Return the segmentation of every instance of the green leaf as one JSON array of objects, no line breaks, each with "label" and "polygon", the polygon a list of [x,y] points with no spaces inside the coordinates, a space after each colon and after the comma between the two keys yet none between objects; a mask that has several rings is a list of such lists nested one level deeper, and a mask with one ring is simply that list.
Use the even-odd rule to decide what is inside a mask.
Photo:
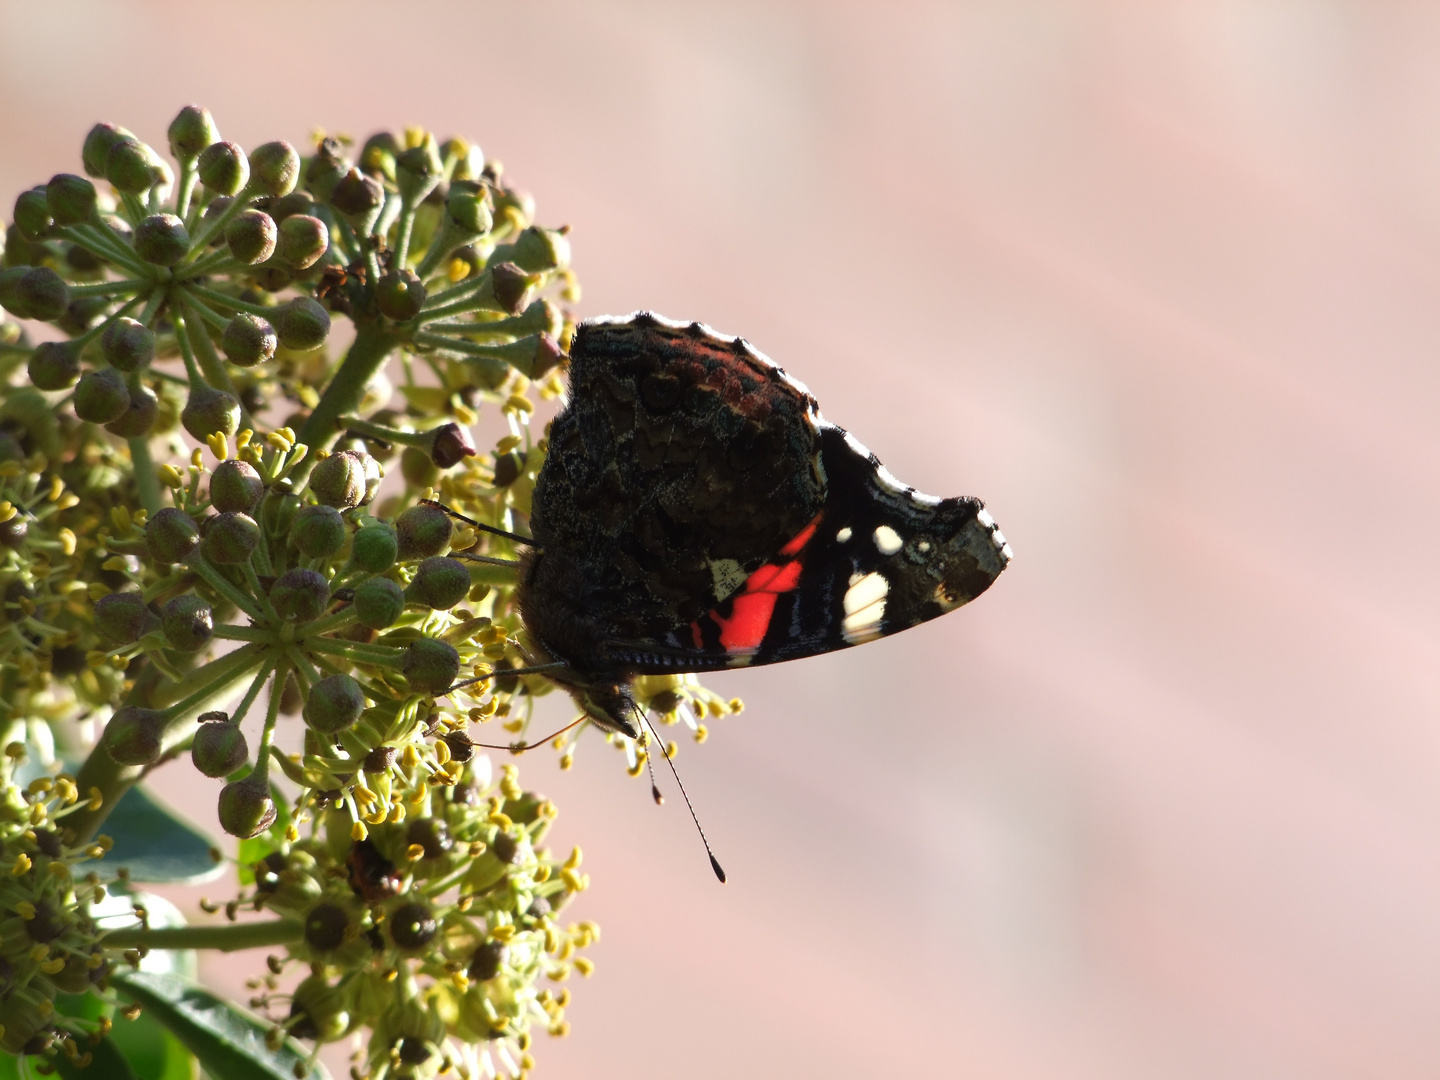
[{"label": "green leaf", "polygon": [[83,1068],[73,1064],[62,1052],[54,1060],[57,1074],[65,1080],[140,1080],[137,1073],[116,1044],[110,1037],[105,1037],[98,1045],[88,1046],[85,1041],[81,1040],[82,1052],[87,1051],[93,1055],[92,1061]]},{"label": "green leaf", "polygon": [[272,1025],[215,995],[196,983],[173,974],[157,974],[131,971],[115,974],[113,984],[122,995],[141,1004],[148,1014],[164,1024],[196,1057],[212,1080],[295,1080],[297,1065],[302,1068],[298,1075],[316,1080],[328,1080],[329,1074],[320,1064],[309,1065],[304,1047],[290,1038],[277,1050],[267,1049],[265,1035]]},{"label": "green leaf", "polygon": [[224,866],[211,857],[213,840],[150,797],[138,784],[127,791],[106,820],[103,831],[114,839],[114,848],[95,866],[103,879],[113,879],[121,866],[128,868],[132,880],[139,882],[170,882],[194,884],[213,879],[223,872]]},{"label": "green leaf", "polygon": [[[195,1080],[198,1075],[198,1064],[192,1054],[150,1012],[143,1012],[134,1022],[118,1018],[108,1038],[121,1053],[134,1073],[146,1080]],[[93,1074],[93,1080],[101,1080],[105,1073]]]}]

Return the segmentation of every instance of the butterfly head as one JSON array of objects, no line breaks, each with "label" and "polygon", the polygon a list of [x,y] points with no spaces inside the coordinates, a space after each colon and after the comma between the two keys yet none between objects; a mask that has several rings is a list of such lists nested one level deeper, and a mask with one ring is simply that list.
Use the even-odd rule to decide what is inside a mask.
[{"label": "butterfly head", "polygon": [[572,695],[582,710],[601,729],[621,734],[633,739],[639,739],[641,735],[639,707],[628,682],[608,681],[600,681],[571,688]]}]

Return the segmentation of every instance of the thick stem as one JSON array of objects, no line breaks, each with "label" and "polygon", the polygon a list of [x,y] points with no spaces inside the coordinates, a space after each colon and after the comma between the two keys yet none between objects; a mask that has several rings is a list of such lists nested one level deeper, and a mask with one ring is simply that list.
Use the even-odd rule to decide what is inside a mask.
[{"label": "thick stem", "polygon": [[154,515],[162,508],[160,484],[149,446],[148,437],[141,436],[127,440],[141,504],[150,516]]},{"label": "thick stem", "polygon": [[334,374],[313,411],[300,430],[296,439],[310,448],[310,454],[292,474],[292,479],[298,483],[316,460],[315,451],[328,448],[340,434],[339,420],[344,416],[354,413],[362,400],[367,385],[384,364],[399,340],[397,335],[387,332],[376,323],[360,323],[357,334],[344,360]]},{"label": "thick stem", "polygon": [[191,926],[148,929],[139,927],[116,930],[104,936],[100,942],[104,947],[114,949],[144,948],[149,949],[211,949],[230,951],[295,943],[303,939],[304,927],[301,922],[287,919],[227,924],[216,926]]}]

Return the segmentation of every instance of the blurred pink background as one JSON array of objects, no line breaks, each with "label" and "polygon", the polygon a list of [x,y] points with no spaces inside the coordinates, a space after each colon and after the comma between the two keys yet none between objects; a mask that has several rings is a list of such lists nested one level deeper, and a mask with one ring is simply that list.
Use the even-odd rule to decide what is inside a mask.
[{"label": "blurred pink background", "polygon": [[731,880],[717,886],[677,798],[658,811],[597,741],[562,776],[549,756],[527,757],[523,776],[562,805],[556,843],[581,842],[595,885],[572,910],[603,924],[595,977],[573,987],[572,1037],[536,1045],[543,1078],[605,1077],[1330,1078],[1435,1076],[1440,1070],[1440,435],[1440,10],[1418,3],[1209,0],[1195,3],[826,3],[108,4],[0,4],[0,201],[77,163],[82,135],[98,118],[124,124],[159,145],[177,107],[197,100],[241,143],[416,123],[473,137],[536,195],[544,223],[571,222],[585,315],[648,308],[742,334],[791,370],[902,479],[937,493],[982,495],[1012,542],[1018,559],[990,593],[961,613],[859,651],[712,680],[749,706],[678,760]]}]

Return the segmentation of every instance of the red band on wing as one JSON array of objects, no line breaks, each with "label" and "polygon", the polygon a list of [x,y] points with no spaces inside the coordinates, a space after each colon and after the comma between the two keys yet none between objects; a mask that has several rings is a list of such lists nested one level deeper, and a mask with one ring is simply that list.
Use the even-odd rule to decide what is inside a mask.
[{"label": "red band on wing", "polygon": [[[788,561],[768,563],[758,568],[748,576],[741,590],[731,600],[731,614],[727,617],[714,610],[707,615],[720,629],[720,644],[728,653],[758,648],[763,641],[769,626],[779,594],[794,590],[799,584],[802,572],[802,562],[799,558]],[[820,520],[818,516],[781,549],[779,554],[786,556],[798,555],[815,534]],[[703,648],[704,634],[699,620],[691,624],[692,636],[697,649]]]}]

